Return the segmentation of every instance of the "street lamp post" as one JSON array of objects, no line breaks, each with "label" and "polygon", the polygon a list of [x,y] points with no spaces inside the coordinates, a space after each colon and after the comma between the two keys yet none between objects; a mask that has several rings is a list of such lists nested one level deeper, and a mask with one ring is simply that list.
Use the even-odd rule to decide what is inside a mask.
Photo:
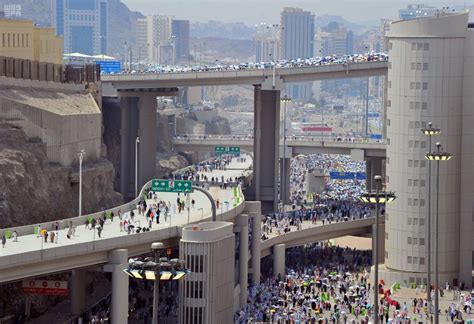
[{"label": "street lamp post", "polygon": [[162,242],[155,242],[151,244],[151,249],[154,254],[152,258],[148,257],[141,260],[139,259],[129,259],[127,268],[123,270],[126,274],[135,279],[139,279],[154,280],[154,290],[153,311],[152,324],[158,324],[159,310],[159,280],[177,280],[181,279],[191,271],[185,268],[185,261],[177,259],[168,259],[168,257],[160,257],[160,252],[165,248]]},{"label": "street lamp post", "polygon": [[436,161],[437,166],[436,185],[436,206],[435,229],[435,308],[434,310],[435,314],[434,319],[435,324],[439,324],[439,181],[440,165],[440,161],[449,161],[452,157],[450,153],[444,152],[441,151],[441,143],[437,142],[436,144],[437,150],[434,152],[425,154],[425,158],[431,161]]},{"label": "street lamp post", "polygon": [[[427,224],[428,222],[427,231],[427,296],[428,308],[431,314],[432,307],[431,302],[431,282],[432,284],[431,275],[431,224],[432,220],[431,213],[431,176],[432,178],[431,170],[431,163],[428,163],[428,215]],[[429,150],[431,153],[432,141],[432,136],[440,134],[440,129],[432,127],[432,122],[429,122],[427,127],[420,130],[423,134],[428,136],[429,140]]]},{"label": "street lamp post", "polygon": [[[154,286],[153,310],[152,320],[152,324],[158,324],[159,308],[159,274],[160,270],[158,265],[158,278],[155,279]],[[160,253],[164,248],[164,244],[160,242],[155,242],[151,244],[151,249],[154,255],[154,263],[159,264]]]},{"label": "street lamp post", "polygon": [[135,150],[135,197],[139,196],[138,195],[138,151],[140,140],[139,136],[136,137]]},{"label": "street lamp post", "polygon": [[366,203],[375,203],[376,208],[375,233],[375,241],[374,248],[375,246],[374,275],[374,307],[374,323],[377,324],[379,323],[379,303],[378,272],[378,257],[379,253],[378,249],[379,232],[379,203],[387,203],[391,202],[396,199],[395,193],[389,192],[381,192],[380,188],[382,177],[379,175],[375,175],[374,178],[376,186],[375,191],[368,192],[364,194],[360,197],[360,200]]},{"label": "street lamp post", "polygon": [[83,149],[82,148],[78,155],[79,157],[79,205],[78,216],[82,216],[82,167],[83,159],[85,154],[85,150]]},{"label": "street lamp post", "polygon": [[280,180],[281,181],[280,188],[281,192],[280,197],[284,206],[286,198],[286,165],[286,129],[287,107],[287,103],[291,101],[291,97],[290,99],[286,94],[281,100],[284,104],[284,108],[283,127],[284,127],[283,132],[283,151],[282,172],[282,176]]}]

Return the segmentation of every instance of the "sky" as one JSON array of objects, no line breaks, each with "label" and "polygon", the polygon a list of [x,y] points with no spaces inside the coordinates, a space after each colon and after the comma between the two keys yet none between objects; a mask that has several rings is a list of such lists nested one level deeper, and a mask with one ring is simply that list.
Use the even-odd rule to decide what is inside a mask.
[{"label": "sky", "polygon": [[398,18],[398,9],[403,8],[409,3],[424,3],[441,8],[445,6],[463,8],[465,4],[469,6],[474,6],[474,0],[390,0],[122,0],[130,9],[139,11],[145,14],[164,14],[171,15],[179,19],[188,19],[194,21],[200,21],[217,20],[227,22],[243,22],[250,25],[262,22],[273,23],[278,22],[280,13],[283,7],[288,6],[299,7],[311,11],[317,15],[338,15],[352,22],[372,22],[384,18]]}]

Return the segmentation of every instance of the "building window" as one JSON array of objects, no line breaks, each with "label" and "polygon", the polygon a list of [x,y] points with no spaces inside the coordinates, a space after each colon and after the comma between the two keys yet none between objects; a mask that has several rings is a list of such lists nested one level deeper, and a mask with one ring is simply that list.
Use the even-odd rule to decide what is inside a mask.
[{"label": "building window", "polygon": [[413,245],[418,245],[418,238],[414,237],[413,238]]},{"label": "building window", "polygon": [[[420,226],[424,226],[425,224],[425,219],[424,218],[420,218],[419,221]],[[423,201],[423,206],[424,204],[424,199]],[[421,203],[420,204],[421,206]]]},{"label": "building window", "polygon": [[424,238],[420,238],[419,240],[419,244],[421,245],[425,245],[425,239]]},{"label": "building window", "polygon": [[420,141],[414,141],[414,148],[419,148],[420,146]]},{"label": "building window", "polygon": [[415,88],[415,82],[410,82],[410,90],[414,90]]},{"label": "building window", "polygon": [[423,48],[423,43],[417,43],[417,50],[422,50]]},{"label": "building window", "polygon": [[411,50],[413,50],[411,51],[416,50],[416,43],[412,43],[411,46]]},{"label": "building window", "polygon": [[418,257],[413,257],[413,264],[418,264]]},{"label": "building window", "polygon": [[386,124],[388,126],[390,126],[390,119],[387,119]]},{"label": "building window", "polygon": [[407,244],[410,245],[412,244],[412,238],[411,237],[407,237]]},{"label": "building window", "polygon": [[426,110],[427,108],[427,102],[422,102],[422,110]]},{"label": "building window", "polygon": [[420,166],[421,168],[425,168],[426,166],[426,161],[425,160],[421,160],[420,162]]},{"label": "building window", "polygon": [[411,139],[409,142],[409,148],[413,148],[413,142]]},{"label": "building window", "polygon": [[413,182],[413,186],[418,187],[419,185],[419,180],[415,179]]},{"label": "building window", "polygon": [[421,122],[421,128],[426,128],[427,124],[426,122]]},{"label": "building window", "polygon": [[425,180],[420,180],[420,187],[425,187]]},{"label": "building window", "polygon": [[423,71],[427,71],[428,69],[428,63],[423,63]]},{"label": "building window", "polygon": [[411,256],[407,256],[407,262],[408,264],[412,264],[412,257]]},{"label": "building window", "polygon": [[388,81],[388,88],[391,88],[391,83],[392,85],[391,81]]},{"label": "building window", "polygon": [[415,128],[418,129],[420,128],[420,122],[416,121],[415,124]]},{"label": "building window", "polygon": [[425,206],[425,200],[424,199],[420,199],[420,206],[423,207]]},{"label": "building window", "polygon": [[413,180],[412,179],[408,179],[408,185],[409,187],[413,186]]},{"label": "building window", "polygon": [[419,263],[420,265],[424,265],[425,263],[425,258],[424,257],[420,257],[419,259]]},{"label": "building window", "polygon": [[413,160],[408,160],[408,167],[413,167]]},{"label": "building window", "polygon": [[413,199],[409,198],[408,199],[408,206],[413,206]]},{"label": "building window", "polygon": [[410,70],[413,70],[411,71],[415,70],[416,66],[414,62],[413,61],[410,65]]},{"label": "building window", "polygon": [[422,63],[416,63],[416,70],[418,71],[422,69]]},{"label": "building window", "polygon": [[419,160],[414,160],[414,164],[413,165],[414,167],[418,167],[419,163]]},{"label": "building window", "polygon": [[387,100],[387,107],[391,107],[391,100]]},{"label": "building window", "polygon": [[423,46],[424,46],[423,50],[428,51],[430,47],[429,45],[431,44],[428,43],[424,43]]},{"label": "building window", "polygon": [[420,146],[422,148],[426,148],[426,141],[421,141]]},{"label": "building window", "polygon": [[415,107],[415,102],[411,101],[409,104],[410,109],[414,109]]},{"label": "building window", "polygon": [[412,225],[412,218],[408,217],[407,219],[407,223],[408,225]]},{"label": "building window", "polygon": [[428,90],[428,82],[423,82],[422,85],[422,90]]},{"label": "building window", "polygon": [[416,82],[416,90],[420,90],[421,88],[421,82]]},{"label": "building window", "polygon": [[413,198],[413,206],[418,206],[419,204],[419,200],[415,198],[414,200]]},{"label": "building window", "polygon": [[418,225],[418,218],[413,218],[413,225],[416,226]]}]

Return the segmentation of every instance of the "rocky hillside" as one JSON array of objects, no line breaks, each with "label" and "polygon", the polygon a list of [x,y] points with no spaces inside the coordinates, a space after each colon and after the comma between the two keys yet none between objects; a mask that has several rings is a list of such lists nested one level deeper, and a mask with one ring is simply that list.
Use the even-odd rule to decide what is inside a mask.
[{"label": "rocky hillside", "polygon": [[[59,165],[48,163],[43,142],[33,139],[28,139],[23,131],[17,127],[1,121],[0,126],[0,228],[4,228],[34,223],[38,223],[76,216],[78,207],[78,194],[77,169],[63,167]],[[115,206],[122,202],[122,196],[113,190],[114,169],[111,163],[105,159],[93,164],[85,162],[83,172],[83,212],[87,213]]]}]

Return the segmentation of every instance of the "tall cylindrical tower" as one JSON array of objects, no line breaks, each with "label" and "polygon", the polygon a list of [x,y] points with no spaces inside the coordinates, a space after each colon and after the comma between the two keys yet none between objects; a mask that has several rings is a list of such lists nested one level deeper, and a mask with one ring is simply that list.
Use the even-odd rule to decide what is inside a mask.
[{"label": "tall cylindrical tower", "polygon": [[[387,114],[387,156],[386,165],[388,190],[394,191],[399,198],[387,208],[385,243],[385,265],[382,269],[380,277],[389,282],[399,282],[403,285],[425,283],[427,267],[428,189],[428,162],[424,157],[427,152],[434,149],[434,143],[439,141],[454,157],[451,161],[441,164],[440,170],[439,215],[439,264],[440,282],[450,281],[458,278],[459,270],[460,166],[462,124],[464,44],[467,32],[467,14],[445,14],[441,13],[437,16],[392,23],[389,35],[389,56]],[[432,167],[431,213],[432,225],[432,269],[434,272],[434,230],[436,193],[435,180],[437,169],[434,163]],[[428,148],[429,138],[420,131],[430,121],[443,132],[439,136],[433,137],[433,148]]]}]

